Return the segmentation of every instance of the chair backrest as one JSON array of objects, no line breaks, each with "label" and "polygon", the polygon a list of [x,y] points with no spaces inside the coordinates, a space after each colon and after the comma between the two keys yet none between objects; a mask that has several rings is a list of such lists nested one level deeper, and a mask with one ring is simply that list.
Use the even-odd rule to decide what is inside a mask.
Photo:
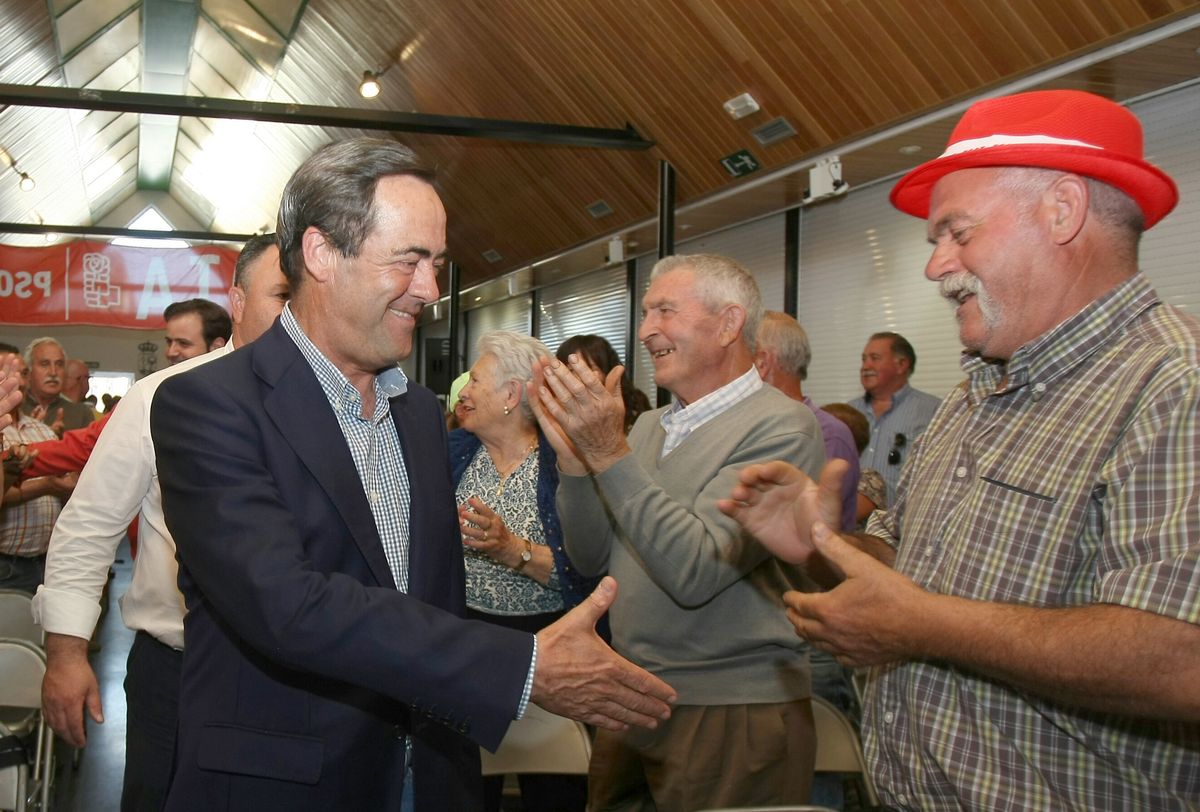
[{"label": "chair backrest", "polygon": [[46,669],[45,656],[41,649],[27,641],[11,639],[0,639],[0,707],[10,708],[39,709],[41,705],[41,685]]},{"label": "chair backrest", "polygon": [[0,638],[8,638],[26,640],[40,646],[44,645],[44,632],[41,626],[35,623],[32,613],[32,596],[25,592],[17,590],[0,589]]},{"label": "chair backrest", "polygon": [[512,723],[495,754],[481,749],[482,770],[484,775],[498,775],[528,773],[587,774],[591,755],[591,742],[586,729],[582,724],[549,712],[531,703],[522,719]]},{"label": "chair backrest", "polygon": [[817,748],[815,764],[815,772],[839,772],[860,774],[871,805],[878,805],[878,800],[863,755],[859,736],[847,717],[833,705],[823,698],[814,695],[811,700],[817,738]]}]

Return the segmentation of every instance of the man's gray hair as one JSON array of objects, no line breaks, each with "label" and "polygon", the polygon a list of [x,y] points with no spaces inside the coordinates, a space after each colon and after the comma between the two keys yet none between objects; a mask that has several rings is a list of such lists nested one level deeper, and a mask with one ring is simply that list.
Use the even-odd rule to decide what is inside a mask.
[{"label": "man's gray hair", "polygon": [[32,356],[35,349],[44,344],[53,344],[58,347],[63,354],[65,363],[67,354],[64,347],[56,338],[49,336],[43,336],[32,340],[26,347],[22,356],[27,365],[32,367],[33,363]]},{"label": "man's gray hair", "polygon": [[806,332],[794,317],[778,311],[765,311],[757,335],[758,349],[772,352],[782,367],[802,381],[807,378],[807,370],[812,358],[811,346]]},{"label": "man's gray hair", "polygon": [[[1138,244],[1144,228],[1144,215],[1140,207],[1129,195],[1108,183],[1082,175],[1088,190],[1088,212],[1109,229],[1117,232],[1118,242],[1130,254],[1128,259],[1136,260]],[[1000,184],[1008,190],[1027,195],[1040,194],[1056,178],[1064,174],[1072,174],[1061,170],[1032,167],[1004,167],[1000,174]]]},{"label": "man's gray hair", "polygon": [[520,407],[525,418],[532,421],[534,417],[524,384],[530,380],[534,363],[541,358],[552,357],[552,353],[543,342],[535,338],[511,331],[499,330],[483,334],[477,342],[477,355],[481,357],[486,354],[492,354],[496,359],[496,375],[499,386],[514,380],[521,382]]},{"label": "man's gray hair", "polygon": [[762,315],[762,301],[758,286],[752,275],[741,265],[731,258],[713,254],[670,255],[658,261],[651,272],[651,280],[672,271],[685,268],[692,271],[697,284],[697,293],[713,313],[730,304],[740,306],[747,316],[742,331],[743,341],[747,348],[753,351]]},{"label": "man's gray hair", "polygon": [[283,270],[294,292],[299,286],[304,274],[302,237],[309,226],[319,229],[343,257],[357,257],[366,238],[375,225],[375,192],[379,179],[391,176],[411,176],[432,184],[435,172],[422,163],[410,148],[393,140],[365,137],[328,144],[309,157],[290,178],[282,194],[277,222],[277,231]]}]

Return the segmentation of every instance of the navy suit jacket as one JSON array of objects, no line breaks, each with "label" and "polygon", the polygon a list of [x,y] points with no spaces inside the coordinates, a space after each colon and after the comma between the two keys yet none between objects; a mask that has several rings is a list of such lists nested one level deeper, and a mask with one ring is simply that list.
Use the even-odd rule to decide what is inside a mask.
[{"label": "navy suit jacket", "polygon": [[463,556],[448,463],[443,412],[434,395],[417,385],[390,402],[411,484],[409,593],[397,592],[364,492],[336,417],[306,360],[278,321],[261,339],[234,353],[164,382],[152,403],[151,424],[167,524],[175,540],[187,610],[176,764],[167,809],[399,809],[406,735],[414,737],[414,786],[418,810],[472,809],[478,802],[478,747],[496,748],[517,708],[532,654],[532,636],[456,617],[464,612]]}]

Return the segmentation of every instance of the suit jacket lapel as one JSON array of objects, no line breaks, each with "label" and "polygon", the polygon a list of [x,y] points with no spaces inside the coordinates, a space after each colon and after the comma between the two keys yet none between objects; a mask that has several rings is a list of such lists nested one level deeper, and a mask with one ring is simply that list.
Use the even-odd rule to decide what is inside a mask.
[{"label": "suit jacket lapel", "polygon": [[428,529],[425,525],[430,511],[424,508],[427,501],[425,483],[413,461],[422,458],[416,447],[423,435],[410,407],[409,398],[406,393],[390,399],[391,413],[397,430],[410,489],[409,566],[408,580],[409,593],[419,598],[424,598],[424,579],[418,577],[426,571],[425,557],[430,552],[425,545],[418,541],[427,537]]},{"label": "suit jacket lapel", "polygon": [[312,370],[280,322],[276,322],[270,330],[245,350],[254,353],[254,368],[268,387],[263,399],[268,415],[338,511],[378,583],[395,589],[395,584],[359,477],[337,419]]}]

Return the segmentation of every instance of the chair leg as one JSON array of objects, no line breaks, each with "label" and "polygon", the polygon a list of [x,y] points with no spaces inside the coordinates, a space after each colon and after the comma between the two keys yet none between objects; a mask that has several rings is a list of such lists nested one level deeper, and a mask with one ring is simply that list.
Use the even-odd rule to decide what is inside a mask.
[{"label": "chair leg", "polygon": [[50,812],[50,803],[51,789],[54,778],[54,771],[55,763],[53,750],[55,737],[52,731],[46,726],[43,719],[44,738],[43,749],[41,760],[42,768],[40,792],[40,806],[41,812]]},{"label": "chair leg", "polygon": [[18,769],[16,801],[15,812],[26,812],[28,805],[28,775],[29,769],[27,764],[21,764]]}]

